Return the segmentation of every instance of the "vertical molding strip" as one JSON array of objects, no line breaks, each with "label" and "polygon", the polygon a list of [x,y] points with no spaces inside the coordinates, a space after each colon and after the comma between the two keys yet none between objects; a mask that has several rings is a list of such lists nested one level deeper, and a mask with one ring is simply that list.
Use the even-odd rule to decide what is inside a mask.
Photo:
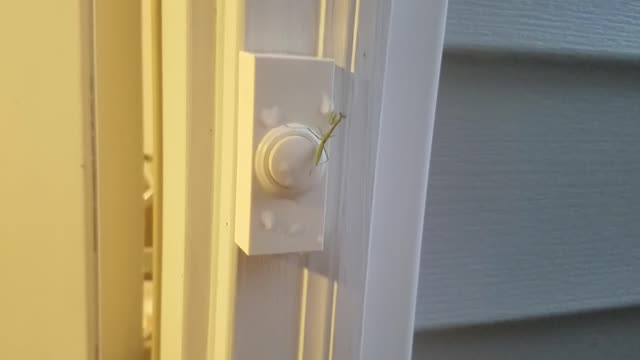
[{"label": "vertical molding strip", "polygon": [[153,151],[152,168],[153,199],[152,240],[153,248],[152,259],[153,309],[151,355],[151,360],[160,360],[161,319],[162,303],[161,304],[162,274],[162,197],[163,193],[162,178],[162,150],[163,146],[162,139],[162,87],[161,80],[162,76],[161,57],[161,7],[160,0],[147,0],[142,10],[149,13],[143,13],[143,26],[148,27],[143,30],[147,42],[143,41],[143,73],[148,76],[145,80],[143,91],[145,97],[145,101],[149,101],[148,113],[144,116],[149,116],[152,124],[152,147]]},{"label": "vertical molding strip", "polygon": [[184,315],[185,237],[186,233],[187,131],[188,102],[187,98],[188,14],[189,1],[171,0],[162,0],[161,5],[162,100],[162,126],[163,132],[162,147],[163,191],[162,254],[161,295],[162,293],[160,359],[182,359],[183,351]]},{"label": "vertical molding strip", "polygon": [[[302,272],[298,356],[298,360],[323,360],[332,358],[335,332],[335,314],[338,288],[338,278],[340,234],[337,226],[338,222],[340,201],[341,179],[343,160],[340,156],[335,156],[329,164],[329,176],[325,246],[322,252],[305,254]],[[325,50],[329,58],[340,53],[344,58],[335,60],[337,64],[334,103],[336,110],[348,114],[350,110],[348,98],[351,85],[351,75],[344,67],[352,61],[346,57],[353,53],[351,37],[358,30],[353,28],[356,6],[354,0],[319,0],[318,43],[317,57],[325,57]],[[331,151],[337,154],[343,154],[345,147],[344,129],[340,129],[329,145]],[[327,9],[331,9],[331,16],[327,17]],[[327,39],[325,34],[329,34],[332,39]]]},{"label": "vertical molding strip", "polygon": [[142,140],[142,98],[141,7],[139,3],[126,0],[94,0],[94,59],[96,166],[98,252],[99,340],[99,359],[104,360],[116,360],[142,357],[143,347],[141,323],[142,315],[142,257],[144,228],[142,186],[143,147]]},{"label": "vertical molding strip", "polygon": [[326,20],[327,0],[318,0],[318,10],[319,14],[318,17],[318,32],[317,47],[316,56],[321,59],[324,55],[325,36],[326,24]]},{"label": "vertical molding strip", "polygon": [[215,110],[214,127],[213,190],[212,194],[213,212],[212,226],[210,306],[207,356],[209,360],[229,360],[233,358],[233,350],[236,279],[238,249],[234,241],[235,195],[236,170],[237,114],[238,79],[238,56],[244,42],[244,0],[216,0],[215,92]]},{"label": "vertical molding strip", "polygon": [[[394,0],[392,4],[381,105],[380,124],[376,156],[374,184],[371,212],[370,233],[362,331],[362,342],[360,358],[369,360],[410,359],[412,347],[414,318],[430,153],[445,25],[447,1]],[[421,34],[421,41],[407,41],[416,35]]]}]

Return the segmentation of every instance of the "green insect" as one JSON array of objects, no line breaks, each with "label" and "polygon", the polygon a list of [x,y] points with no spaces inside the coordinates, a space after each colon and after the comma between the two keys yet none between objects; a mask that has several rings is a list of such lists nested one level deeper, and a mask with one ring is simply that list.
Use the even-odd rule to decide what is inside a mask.
[{"label": "green insect", "polygon": [[316,150],[315,155],[315,166],[319,165],[320,160],[322,157],[323,152],[326,152],[325,147],[326,143],[331,136],[336,127],[339,125],[342,120],[346,118],[345,114],[333,112],[328,113],[328,118],[330,126],[329,130],[323,134],[319,137],[320,141]]}]

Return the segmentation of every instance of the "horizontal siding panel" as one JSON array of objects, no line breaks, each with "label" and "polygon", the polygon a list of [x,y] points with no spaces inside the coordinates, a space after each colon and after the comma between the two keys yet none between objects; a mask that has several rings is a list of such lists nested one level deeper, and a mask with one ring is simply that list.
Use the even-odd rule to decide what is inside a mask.
[{"label": "horizontal siding panel", "polygon": [[432,153],[416,321],[418,329],[485,323],[640,304],[640,85],[640,68],[610,64],[576,64],[521,60],[472,58],[448,54],[444,57]]},{"label": "horizontal siding panel", "polygon": [[492,49],[508,51],[543,53],[550,53],[638,59],[640,55],[640,2],[633,0],[615,0],[611,1],[593,0],[536,0],[450,0],[445,45],[446,49]]},{"label": "horizontal siding panel", "polygon": [[476,327],[420,332],[414,337],[413,360],[541,360],[600,360],[605,359],[618,360],[637,359],[640,352],[640,343],[637,339],[640,332],[640,308],[634,308],[594,313],[549,318]]}]

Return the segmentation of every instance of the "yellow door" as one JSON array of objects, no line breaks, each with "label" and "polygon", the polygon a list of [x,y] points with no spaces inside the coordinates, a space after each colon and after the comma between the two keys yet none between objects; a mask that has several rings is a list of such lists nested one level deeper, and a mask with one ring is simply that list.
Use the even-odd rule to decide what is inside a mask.
[{"label": "yellow door", "polygon": [[0,359],[58,359],[81,360],[92,358],[95,318],[93,243],[91,176],[90,147],[85,141],[89,130],[90,108],[88,69],[90,58],[84,53],[88,10],[83,8],[80,1],[40,1],[36,2],[4,1],[0,5],[0,42],[3,46],[0,61],[0,246]]},{"label": "yellow door", "polygon": [[0,359],[47,360],[123,359],[142,359],[141,293],[142,289],[142,165],[140,45],[140,5],[128,0],[39,0],[35,1],[2,1],[0,5],[0,198]]}]

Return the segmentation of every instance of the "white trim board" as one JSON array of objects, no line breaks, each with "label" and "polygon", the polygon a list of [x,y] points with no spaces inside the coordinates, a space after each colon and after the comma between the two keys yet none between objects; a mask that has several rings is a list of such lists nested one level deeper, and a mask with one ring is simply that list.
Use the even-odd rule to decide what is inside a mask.
[{"label": "white trim board", "polygon": [[[343,153],[330,164],[339,176],[330,179],[330,202],[336,209],[328,214],[325,251],[318,253],[255,257],[239,256],[234,351],[234,359],[252,359],[258,356],[271,359],[408,359],[413,331],[413,319],[431,134],[445,19],[446,1],[422,3],[416,0],[396,0],[391,11],[391,1],[363,1],[360,10],[354,75],[344,74],[338,81],[346,95],[343,100],[348,117],[333,145]],[[324,44],[325,54],[335,54],[337,64],[351,64],[355,1],[321,1],[319,6],[325,6],[326,17],[319,16],[315,3],[278,0],[265,1],[247,0],[246,50],[314,55],[317,40]],[[425,34],[420,43],[406,42],[416,33]],[[369,277],[367,278],[367,251],[371,242]],[[395,264],[395,272],[388,277],[389,263]],[[392,39],[387,42],[387,27],[391,25]],[[385,61],[391,68],[384,77]],[[381,103],[387,109],[380,118]],[[369,288],[365,299],[364,292],[365,280]],[[377,140],[383,146],[376,152]],[[407,176],[395,176],[403,171]]]},{"label": "white trim board", "polygon": [[[347,201],[340,201],[346,175],[329,177],[329,208],[337,208],[327,214],[325,251],[312,253],[251,257],[239,255],[236,305],[234,359],[325,359],[333,354],[334,359],[353,359],[359,343],[360,312],[364,273],[363,268],[367,237],[361,235],[365,227],[355,227],[348,233],[344,224],[338,224],[338,219],[353,218],[356,225],[362,222],[370,204],[366,189],[371,178],[370,171],[363,171],[349,181],[357,180]],[[245,50],[252,51],[331,57],[339,64],[350,64],[355,0],[306,1],[290,0],[246,0]],[[369,135],[367,112],[362,110],[359,115],[351,114],[330,145],[334,150],[342,148],[350,136],[359,141],[350,142],[360,147],[349,153],[349,159],[334,158],[329,164],[329,173],[339,175],[347,162],[353,170],[366,168],[372,164],[369,142],[376,138]],[[343,72],[336,77],[336,91],[344,91],[345,96],[336,98],[338,107],[346,109],[351,87],[351,77]],[[368,92],[364,92],[363,98],[368,100]],[[332,315],[344,312],[342,316]],[[340,324],[334,323],[340,317]]]},{"label": "white trim board", "polygon": [[[377,199],[373,207],[381,217],[384,209],[393,209],[400,204],[382,195],[395,183],[384,172],[390,168],[408,170],[409,164],[394,166],[396,155],[411,157],[418,166],[407,172],[416,176],[398,186],[407,187],[402,193],[425,197],[427,151],[412,158],[403,142],[406,133],[421,134],[429,140],[434,108],[421,105],[434,103],[446,1],[424,6],[415,0],[396,0],[396,41],[387,42],[391,0],[362,1],[359,23],[356,16],[358,0],[299,1],[295,0],[245,0],[246,13],[234,0],[218,0],[217,5],[216,70],[216,120],[214,124],[214,149],[232,149],[235,134],[233,97],[217,98],[221,94],[235,94],[233,79],[235,68],[233,58],[237,48],[330,57],[344,67],[355,62],[355,73],[344,71],[338,74],[336,89],[345,95],[337,98],[336,107],[345,109],[349,117],[330,145],[331,151],[342,152],[330,162],[335,175],[330,181],[330,201],[336,209],[328,214],[324,252],[251,257],[240,254],[236,265],[232,238],[233,218],[227,208],[216,204],[226,186],[221,185],[216,174],[230,174],[232,166],[220,167],[221,151],[214,151],[213,219],[209,305],[210,309],[207,357],[211,359],[371,359],[364,354],[376,349],[361,350],[363,344],[371,344],[379,333],[363,332],[370,323],[362,321],[369,238],[377,244],[382,238],[378,226],[371,227],[372,199]],[[165,183],[178,195],[164,199],[173,202],[178,214],[165,245],[173,243],[185,247],[184,234],[196,223],[186,221],[183,211],[189,212],[189,192],[205,190],[188,181],[185,173],[197,157],[183,153],[187,131],[177,115],[190,119],[193,127],[197,122],[193,112],[184,116],[186,108],[197,109],[192,103],[185,103],[185,91],[196,89],[187,78],[188,69],[196,75],[196,61],[189,62],[182,49],[195,55],[189,48],[204,37],[190,35],[192,43],[186,42],[188,30],[199,31],[192,23],[184,23],[188,9],[171,2],[162,6],[167,12],[171,3],[180,11],[164,20],[177,32],[164,32],[168,46],[181,54],[163,59],[163,67],[172,66],[180,72],[164,79],[167,90],[179,94],[166,106],[164,123],[178,128],[178,151],[172,156],[165,155],[165,163],[173,164],[181,175]],[[183,337],[198,310],[191,310],[162,320],[164,324],[174,321],[176,334],[166,353],[185,356],[184,346],[197,344]],[[414,119],[396,133],[391,122],[383,126],[384,150],[377,151],[382,90],[386,89],[386,105],[392,113],[401,108]],[[178,291],[172,302],[163,302],[163,314],[170,309],[179,311],[193,304],[188,279],[175,283],[173,289]],[[192,264],[184,259],[189,252],[172,254],[175,262],[164,268],[175,272],[169,279],[177,280]],[[415,30],[427,32],[429,41],[407,50],[402,37]],[[400,317],[394,326],[403,328],[407,337],[412,333],[413,315]],[[415,292],[410,285],[395,295],[412,304]],[[408,355],[409,336],[389,348]],[[387,76],[389,87],[383,87],[385,60],[394,66],[393,79]],[[419,230],[418,217],[400,221],[402,228]],[[390,280],[385,277],[369,281],[371,296],[377,296],[379,282]],[[417,263],[399,260],[399,267],[417,274]],[[422,11],[435,19],[424,27],[424,16],[404,16]],[[376,160],[381,167],[377,189],[373,187]],[[408,229],[407,249],[416,243]],[[387,49],[401,50],[400,54],[386,57]],[[399,103],[399,95],[408,92],[414,95]],[[357,51],[353,51],[356,41],[354,27],[358,22]],[[372,247],[372,253],[378,265],[378,247]],[[221,133],[234,135],[220,143]],[[375,311],[376,301],[369,301],[369,311]],[[408,207],[414,208],[414,196],[409,196]],[[226,283],[224,290],[220,285],[221,273]],[[422,146],[427,150],[430,142],[425,140]],[[231,155],[224,164],[230,165],[233,159]],[[419,105],[421,116],[415,116]],[[392,142],[400,142],[395,150]],[[407,55],[423,58],[408,59]],[[163,327],[164,342],[167,329]]]},{"label": "white trim board", "polygon": [[[446,14],[447,1],[395,0],[392,6],[377,151],[364,308],[361,359],[373,360],[394,359],[409,359],[411,351],[423,225],[428,172]],[[421,34],[421,41],[406,41],[416,34]]]}]

